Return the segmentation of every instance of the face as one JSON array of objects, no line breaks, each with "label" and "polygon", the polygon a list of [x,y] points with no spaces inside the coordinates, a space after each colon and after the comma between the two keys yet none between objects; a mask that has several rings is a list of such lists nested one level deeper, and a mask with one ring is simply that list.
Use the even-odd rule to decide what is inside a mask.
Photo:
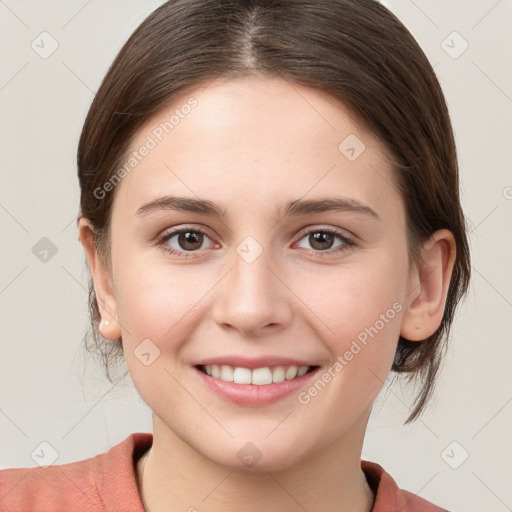
[{"label": "face", "polygon": [[183,441],[199,455],[231,468],[247,467],[246,454],[261,458],[258,468],[275,469],[288,467],[346,440],[362,439],[370,408],[392,365],[411,286],[404,205],[395,185],[395,173],[377,140],[360,128],[344,106],[325,93],[276,79],[251,77],[238,80],[219,80],[186,93],[144,126],[132,144],[132,162],[115,191],[111,226],[112,302],[109,312],[117,319],[126,359],[135,387],[153,412],[160,434]]}]

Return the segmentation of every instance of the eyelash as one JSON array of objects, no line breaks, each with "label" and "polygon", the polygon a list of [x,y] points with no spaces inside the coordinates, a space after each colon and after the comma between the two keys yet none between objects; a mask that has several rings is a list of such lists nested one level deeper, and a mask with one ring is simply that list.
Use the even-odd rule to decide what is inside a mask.
[{"label": "eyelash", "polygon": [[[308,255],[324,257],[328,257],[333,255],[333,253],[339,253],[347,250],[356,245],[355,240],[338,230],[331,228],[317,228],[307,231],[302,231],[300,240],[313,233],[325,233],[336,237],[344,243],[337,248],[326,250],[325,251],[309,249],[304,249]],[[203,229],[192,227],[184,227],[167,232],[158,238],[157,243],[166,252],[173,255],[176,255],[185,259],[197,253],[200,250],[192,251],[180,251],[172,248],[167,245],[168,241],[178,234],[189,232],[202,234],[209,238],[207,233]]]}]

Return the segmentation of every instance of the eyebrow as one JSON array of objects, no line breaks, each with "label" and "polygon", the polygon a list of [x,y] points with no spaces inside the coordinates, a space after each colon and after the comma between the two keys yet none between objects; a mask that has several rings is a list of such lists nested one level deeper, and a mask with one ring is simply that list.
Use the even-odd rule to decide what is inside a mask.
[{"label": "eyebrow", "polygon": [[[380,219],[379,215],[370,207],[354,199],[336,196],[332,196],[323,198],[311,200],[307,200],[299,199],[290,201],[284,205],[284,216],[294,216],[333,211],[339,211],[357,213]],[[189,212],[212,216],[222,218],[226,216],[227,208],[222,209],[220,206],[208,200],[174,196],[164,196],[155,199],[138,208],[136,216],[142,217],[154,211],[167,210]],[[283,205],[278,211],[278,216],[283,209]]]}]

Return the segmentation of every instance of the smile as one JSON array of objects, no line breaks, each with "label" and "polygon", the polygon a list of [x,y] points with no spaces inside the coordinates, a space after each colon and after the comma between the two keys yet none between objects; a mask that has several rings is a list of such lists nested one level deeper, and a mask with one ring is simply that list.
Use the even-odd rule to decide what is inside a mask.
[{"label": "smile", "polygon": [[250,384],[258,386],[266,385],[283,382],[286,380],[292,380],[303,376],[316,367],[312,366],[286,366],[264,367],[251,369],[243,367],[237,367],[229,365],[203,365],[198,368],[204,373],[212,378],[221,380],[225,382],[233,382],[237,384]]}]

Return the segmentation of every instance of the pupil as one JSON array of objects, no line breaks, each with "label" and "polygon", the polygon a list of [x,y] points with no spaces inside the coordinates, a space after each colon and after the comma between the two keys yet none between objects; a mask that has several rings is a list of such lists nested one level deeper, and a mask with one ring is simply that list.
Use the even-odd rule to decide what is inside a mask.
[{"label": "pupil", "polygon": [[328,246],[330,246],[330,241],[332,244],[332,239],[334,235],[324,232],[317,232],[312,235],[313,237],[313,243],[311,243],[311,244],[314,248],[316,243],[319,243],[319,247],[315,247],[320,249],[324,249]]},{"label": "pupil", "polygon": [[[203,241],[199,238],[203,235],[196,232],[184,232],[179,235],[179,243],[182,248],[190,250],[193,250],[198,248],[193,246],[195,243],[196,245],[199,239],[199,247],[200,247]],[[192,244],[191,248],[188,244]]]}]

